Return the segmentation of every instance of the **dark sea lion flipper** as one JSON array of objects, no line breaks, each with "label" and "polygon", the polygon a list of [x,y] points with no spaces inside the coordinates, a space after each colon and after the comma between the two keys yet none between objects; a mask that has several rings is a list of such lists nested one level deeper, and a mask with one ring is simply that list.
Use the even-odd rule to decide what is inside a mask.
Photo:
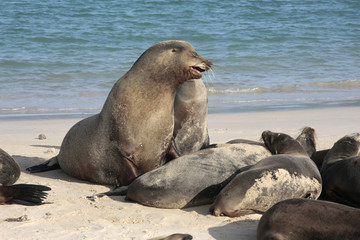
[{"label": "dark sea lion flipper", "polygon": [[0,192],[4,197],[5,201],[0,203],[15,203],[29,206],[45,204],[42,202],[46,199],[47,193],[44,191],[49,191],[52,189],[50,188],[42,185],[22,184],[15,184],[17,185],[5,186],[1,186],[0,188]]},{"label": "dark sea lion flipper", "polygon": [[172,234],[166,237],[160,237],[149,239],[150,240],[192,240],[193,238],[192,236],[188,234],[176,233],[177,234]]},{"label": "dark sea lion flipper", "polygon": [[60,169],[60,165],[58,163],[57,157],[54,157],[50,159],[41,164],[37,165],[27,168],[26,169],[28,172],[33,173],[43,172],[58,169]]},{"label": "dark sea lion flipper", "polygon": [[166,156],[166,162],[168,162],[181,156],[180,155],[180,154],[177,148],[174,137],[173,137],[171,141],[171,143],[169,147],[169,150]]}]

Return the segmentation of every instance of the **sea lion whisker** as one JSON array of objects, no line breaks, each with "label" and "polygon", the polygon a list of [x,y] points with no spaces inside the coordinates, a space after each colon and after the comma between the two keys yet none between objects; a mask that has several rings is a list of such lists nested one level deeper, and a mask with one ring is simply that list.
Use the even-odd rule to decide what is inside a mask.
[{"label": "sea lion whisker", "polygon": [[[215,76],[213,68],[210,68],[209,70],[205,72],[206,79],[210,79],[207,81],[203,81],[207,89],[211,88],[210,87],[210,84],[214,82],[214,80],[212,80],[216,77]],[[210,71],[211,73],[211,74],[209,73]]]}]

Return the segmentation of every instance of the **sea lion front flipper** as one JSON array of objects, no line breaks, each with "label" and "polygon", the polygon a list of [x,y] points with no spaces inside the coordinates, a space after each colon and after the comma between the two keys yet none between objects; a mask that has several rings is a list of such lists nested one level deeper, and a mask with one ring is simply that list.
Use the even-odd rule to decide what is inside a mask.
[{"label": "sea lion front flipper", "polygon": [[181,156],[180,155],[180,154],[176,145],[174,137],[172,137],[168,152],[166,156],[166,162],[168,162]]},{"label": "sea lion front flipper", "polygon": [[26,169],[28,172],[33,173],[43,172],[58,169],[60,169],[60,166],[57,159],[57,156],[54,157],[48,160],[41,164],[37,165],[27,168]]},{"label": "sea lion front flipper", "polygon": [[2,204],[9,203],[16,203],[24,205],[32,206],[33,205],[39,205],[44,204],[43,200],[45,200],[47,195],[48,194],[44,191],[49,191],[52,189],[50,188],[42,185],[22,184],[14,184],[16,185],[6,186],[0,186],[0,195],[1,199],[0,203]]}]

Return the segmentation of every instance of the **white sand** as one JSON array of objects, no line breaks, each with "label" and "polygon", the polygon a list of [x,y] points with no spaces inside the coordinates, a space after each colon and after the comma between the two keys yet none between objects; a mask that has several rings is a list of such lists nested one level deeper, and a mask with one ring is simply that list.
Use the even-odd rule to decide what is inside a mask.
[{"label": "white sand", "polygon": [[[124,201],[124,197],[105,197],[93,202],[85,197],[91,195],[109,190],[111,186],[102,186],[81,181],[68,176],[59,170],[36,174],[29,174],[25,172],[25,168],[42,162],[56,155],[58,151],[63,138],[71,126],[80,119],[64,119],[57,120],[0,121],[0,147],[14,157],[21,167],[22,173],[18,183],[28,183],[48,185],[53,189],[49,193],[48,200],[51,204],[32,207],[17,205],[6,205],[0,206],[0,226],[2,239],[147,239],[179,232],[191,234],[197,240],[214,239],[230,240],[237,239],[245,240],[250,239],[256,239],[256,231],[257,221],[262,215],[256,214],[239,218],[215,217],[208,213],[209,205],[181,210],[152,208]],[[232,139],[241,138],[256,140],[260,139],[262,131],[267,130],[282,132],[296,136],[304,126],[314,127],[317,132],[317,141],[319,150],[331,147],[336,140],[347,134],[360,131],[360,108],[331,108],[331,109],[233,114],[215,114],[209,115],[209,132],[212,143],[222,143]],[[6,218],[16,218],[27,215],[28,220],[20,222],[7,222]],[[42,140],[36,139],[39,134],[45,134],[48,139]]]}]

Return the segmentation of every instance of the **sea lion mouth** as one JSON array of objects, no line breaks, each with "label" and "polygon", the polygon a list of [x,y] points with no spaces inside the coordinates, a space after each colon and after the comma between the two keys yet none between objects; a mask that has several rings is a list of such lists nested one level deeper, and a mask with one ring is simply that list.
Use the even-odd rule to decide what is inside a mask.
[{"label": "sea lion mouth", "polygon": [[191,66],[192,70],[196,71],[200,73],[205,71],[207,70],[199,66]]},{"label": "sea lion mouth", "polygon": [[190,74],[192,75],[191,78],[198,79],[196,78],[201,78],[202,74],[201,73],[206,71],[210,69],[211,69],[212,63],[206,59],[193,65],[191,66],[190,64]]}]

